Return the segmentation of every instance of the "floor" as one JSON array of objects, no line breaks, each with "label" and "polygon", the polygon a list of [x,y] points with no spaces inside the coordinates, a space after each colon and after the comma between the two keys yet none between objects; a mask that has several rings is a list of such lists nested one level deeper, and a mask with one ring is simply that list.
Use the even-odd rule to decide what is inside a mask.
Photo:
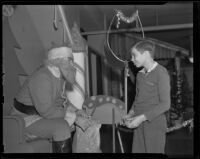
[{"label": "floor", "polygon": [[193,137],[193,132],[190,132],[188,128],[183,128],[181,129],[167,134],[166,145],[166,154],[171,155],[193,155]]},{"label": "floor", "polygon": [[[193,133],[194,132],[190,133],[188,128],[183,128],[178,130],[177,130],[167,134],[166,141],[166,147],[165,151],[167,155],[172,156],[193,155]],[[112,141],[112,125],[102,125],[101,129],[100,130],[101,143],[100,147],[103,153],[111,153],[113,152]],[[131,147],[132,143],[133,133],[129,132],[120,131],[122,141],[125,154],[126,153],[131,153]],[[115,133],[116,137],[116,141],[115,139],[116,144],[115,151],[117,153],[121,153],[120,145],[117,136],[117,132]]]}]

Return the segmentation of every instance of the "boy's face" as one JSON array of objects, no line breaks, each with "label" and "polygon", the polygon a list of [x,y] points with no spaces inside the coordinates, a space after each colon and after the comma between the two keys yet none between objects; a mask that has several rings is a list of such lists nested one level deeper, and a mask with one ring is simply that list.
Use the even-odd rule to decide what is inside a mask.
[{"label": "boy's face", "polygon": [[133,61],[133,63],[134,63],[136,67],[142,67],[143,66],[146,59],[145,57],[145,53],[142,53],[137,50],[138,49],[133,48],[131,51],[131,55],[132,57],[131,61]]}]

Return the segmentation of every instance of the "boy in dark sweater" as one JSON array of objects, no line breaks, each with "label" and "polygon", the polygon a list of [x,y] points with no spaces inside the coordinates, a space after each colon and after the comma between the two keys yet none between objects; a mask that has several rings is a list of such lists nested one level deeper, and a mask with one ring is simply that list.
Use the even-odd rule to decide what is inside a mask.
[{"label": "boy in dark sweater", "polygon": [[132,149],[132,153],[164,153],[167,124],[165,114],[164,114],[170,107],[170,81],[168,73],[166,69],[158,63],[154,61],[155,45],[151,42],[147,40],[143,40],[134,45],[131,49],[132,60],[136,67],[143,67],[143,69],[138,72],[136,80],[136,95],[135,100],[128,114],[124,117],[125,125],[129,128],[135,128],[134,133]]}]

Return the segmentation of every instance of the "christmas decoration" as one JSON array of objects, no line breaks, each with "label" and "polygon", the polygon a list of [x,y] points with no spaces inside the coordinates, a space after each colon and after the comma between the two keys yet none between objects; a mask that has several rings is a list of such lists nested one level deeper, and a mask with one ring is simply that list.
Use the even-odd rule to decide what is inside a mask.
[{"label": "christmas decoration", "polygon": [[167,133],[177,130],[181,129],[182,128],[187,126],[188,124],[190,127],[190,132],[192,130],[193,126],[193,119],[192,119],[185,121],[181,124],[176,124],[178,125],[168,128],[167,129]]},{"label": "christmas decoration", "polygon": [[[170,76],[171,86],[171,105],[170,110],[166,113],[168,129],[169,129],[169,132],[175,130],[179,129],[181,123],[181,125],[182,125],[188,121],[194,120],[193,119],[193,109],[192,96],[192,92],[189,87],[189,82],[188,84],[187,78],[182,68],[177,69],[175,61],[175,59],[168,59],[168,65],[167,63],[165,67],[166,67],[168,71]],[[190,126],[190,130],[191,128],[193,126]],[[178,61],[181,62],[185,62],[183,61]],[[189,125],[192,125],[192,123],[190,122],[191,124]],[[180,62],[179,65],[180,67]]]},{"label": "christmas decoration", "polygon": [[131,23],[136,20],[136,19],[138,15],[138,11],[137,11],[134,13],[133,13],[131,17],[125,17],[125,15],[119,10],[117,10],[117,17],[118,19],[117,24],[117,28],[119,28],[120,23],[120,19],[125,22],[127,23]]}]

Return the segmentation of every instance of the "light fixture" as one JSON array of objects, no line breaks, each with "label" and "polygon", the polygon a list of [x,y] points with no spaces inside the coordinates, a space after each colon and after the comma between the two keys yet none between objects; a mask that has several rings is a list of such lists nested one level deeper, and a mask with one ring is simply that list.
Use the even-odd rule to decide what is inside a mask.
[{"label": "light fixture", "polygon": [[2,15],[6,17],[11,17],[14,13],[14,11],[16,7],[16,5],[3,5],[2,10]]}]

